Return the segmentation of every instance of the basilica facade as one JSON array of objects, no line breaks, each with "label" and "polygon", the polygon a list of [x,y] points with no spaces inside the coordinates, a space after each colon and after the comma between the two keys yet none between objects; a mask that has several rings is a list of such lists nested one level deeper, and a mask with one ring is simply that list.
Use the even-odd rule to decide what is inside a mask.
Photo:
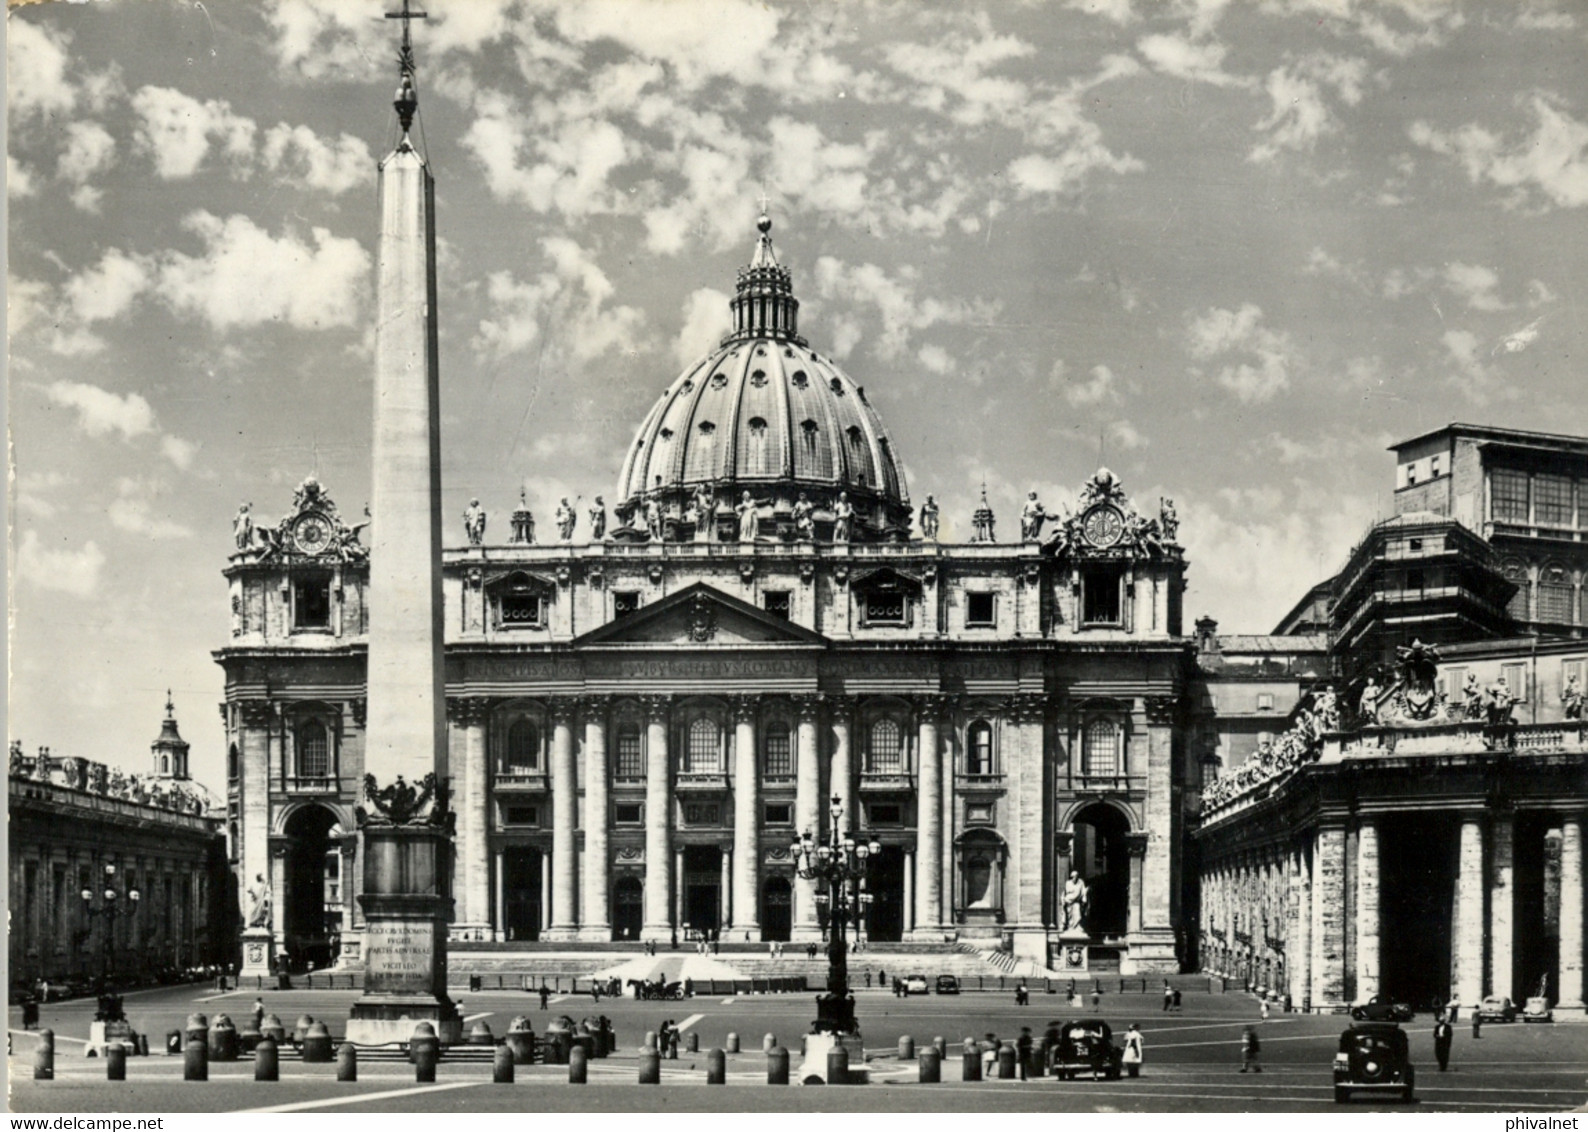
[{"label": "basilica facade", "polygon": [[[801,336],[792,273],[777,260],[764,216],[751,261],[739,274],[729,335],[667,387],[620,458],[612,513],[559,507],[553,541],[538,541],[527,505],[496,527],[476,502],[444,554],[446,787],[455,817],[452,938],[469,940],[820,939],[825,912],[810,882],[798,878],[789,846],[801,833],[853,835],[882,845],[869,874],[863,929],[873,941],[979,939],[1056,963],[1064,881],[1073,870],[1089,883],[1087,967],[1142,974],[1179,968],[1186,806],[1194,804],[1199,770],[1185,721],[1196,648],[1181,629],[1184,562],[1172,503],[1138,506],[1105,468],[1051,516],[1034,499],[1002,539],[984,498],[971,543],[939,541],[936,503],[909,500],[899,454],[864,389]],[[275,943],[297,962],[356,959],[360,931],[357,808],[362,798],[369,553],[322,485],[307,480],[275,524],[239,515],[237,548],[227,565],[232,639],[214,655],[226,672],[229,828],[242,886],[271,885]]]}]

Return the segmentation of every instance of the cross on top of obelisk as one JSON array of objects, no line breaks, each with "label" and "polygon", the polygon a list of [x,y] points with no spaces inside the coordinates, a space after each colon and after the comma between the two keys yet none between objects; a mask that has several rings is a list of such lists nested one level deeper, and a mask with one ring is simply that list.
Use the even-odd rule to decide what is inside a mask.
[{"label": "cross on top of obelisk", "polygon": [[399,55],[399,66],[401,81],[394,103],[405,135],[410,130],[417,105],[417,96],[414,90],[413,81],[415,66],[410,33],[412,19],[428,19],[427,12],[411,10],[410,0],[403,0],[402,10],[394,12],[386,12],[386,18],[402,20],[402,37]]}]

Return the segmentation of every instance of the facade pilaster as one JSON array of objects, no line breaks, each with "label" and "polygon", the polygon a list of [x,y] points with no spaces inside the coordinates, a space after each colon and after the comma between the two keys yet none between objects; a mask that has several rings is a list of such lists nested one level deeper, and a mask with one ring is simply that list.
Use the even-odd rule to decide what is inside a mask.
[{"label": "facade pilaster", "polygon": [[1297,845],[1294,851],[1297,905],[1295,920],[1295,930],[1287,941],[1287,954],[1292,1000],[1295,1007],[1304,1011],[1310,1009],[1311,997],[1312,929],[1313,925],[1311,855],[1307,845]]},{"label": "facade pilaster", "polygon": [[607,697],[593,696],[583,699],[585,774],[584,812],[583,824],[585,840],[584,867],[582,875],[584,899],[579,937],[597,943],[611,940],[609,880],[610,859],[609,838],[610,807],[608,801],[608,786],[610,779],[607,744]]},{"label": "facade pilaster", "polygon": [[[734,824],[732,856],[733,866],[731,878],[725,873],[722,885],[723,901],[728,902],[731,892],[732,927],[735,933],[745,933],[743,938],[760,939],[758,922],[760,799],[756,719],[758,699],[750,696],[735,697],[732,705],[735,727]],[[730,921],[723,919],[725,928]]]},{"label": "facade pilaster", "polygon": [[1048,824],[1047,815],[1052,796],[1043,755],[1043,728],[1047,703],[1040,695],[1021,695],[1011,699],[1003,723],[1005,741],[1002,768],[1008,788],[1005,798],[1012,820],[1009,866],[1011,900],[1005,906],[1012,922],[1015,955],[1047,963],[1047,942],[1044,895],[1050,881],[1045,866],[1048,856],[1044,851]]},{"label": "facade pilaster", "polygon": [[848,696],[831,696],[827,700],[833,743],[830,776],[832,793],[838,797],[842,812],[843,833],[852,832],[858,828],[858,815],[856,807],[852,743],[853,698]]},{"label": "facade pilaster", "polygon": [[1578,1010],[1583,1009],[1584,909],[1584,891],[1582,815],[1574,812],[1562,821],[1561,864],[1561,888],[1559,926],[1559,965],[1558,970],[1559,1008]]},{"label": "facade pilaster", "polygon": [[573,939],[577,937],[577,840],[578,792],[572,729],[576,706],[573,700],[559,698],[552,701],[551,779],[553,811],[552,890],[552,916],[547,938],[555,940]]},{"label": "facade pilaster", "polygon": [[255,883],[255,877],[270,878],[269,831],[270,812],[269,785],[272,730],[275,718],[274,704],[266,700],[242,701],[237,708],[241,726],[240,744],[241,768],[241,855],[243,867],[237,886],[240,904],[239,912],[245,925],[248,911],[246,893]]},{"label": "facade pilaster", "polygon": [[672,926],[671,913],[672,866],[670,836],[671,814],[671,788],[668,744],[669,740],[670,697],[652,696],[644,699],[647,722],[646,747],[644,923],[641,936],[651,940],[670,939]]},{"label": "facade pilaster", "polygon": [[272,931],[279,946],[286,939],[285,918],[287,905],[294,895],[287,888],[286,859],[288,851],[288,846],[285,841],[271,842],[270,849],[269,876],[273,895],[272,906]]},{"label": "facade pilaster", "polygon": [[1356,978],[1355,999],[1365,1001],[1378,994],[1380,987],[1380,938],[1381,934],[1379,841],[1377,824],[1372,818],[1364,818],[1359,822],[1356,866],[1357,870],[1356,945]]},{"label": "facade pilaster", "polygon": [[1514,917],[1514,816],[1508,811],[1493,812],[1491,819],[1491,857],[1489,875],[1489,994],[1513,998]]},{"label": "facade pilaster", "polygon": [[943,825],[943,768],[939,727],[943,706],[940,696],[923,697],[919,707],[917,754],[918,770],[918,816],[915,891],[915,933],[924,938],[939,938],[942,930],[942,863],[944,848]]},{"label": "facade pilaster", "polygon": [[915,851],[907,848],[904,852],[903,903],[904,924],[903,929],[906,934],[912,932],[915,926],[915,907],[914,896],[915,874]]},{"label": "facade pilaster", "polygon": [[[822,832],[821,781],[817,737],[817,724],[821,699],[813,694],[794,698],[798,715],[796,743],[796,788],[795,807],[796,835],[802,835],[808,831],[814,839],[819,839]],[[815,882],[797,876],[794,880],[793,940],[817,940],[821,935],[815,900],[816,891]]]},{"label": "facade pilaster", "polygon": [[1485,928],[1484,903],[1485,876],[1482,819],[1478,813],[1461,814],[1452,930],[1453,994],[1458,1003],[1475,1009],[1481,1003],[1484,974],[1484,936]]},{"label": "facade pilaster", "polygon": [[489,775],[486,726],[489,712],[489,700],[479,697],[454,697],[447,700],[448,715],[453,726],[461,732],[462,750],[459,799],[458,862],[456,870],[463,898],[452,931],[454,937],[470,938],[472,933],[485,931],[490,921],[489,894],[488,819]]}]

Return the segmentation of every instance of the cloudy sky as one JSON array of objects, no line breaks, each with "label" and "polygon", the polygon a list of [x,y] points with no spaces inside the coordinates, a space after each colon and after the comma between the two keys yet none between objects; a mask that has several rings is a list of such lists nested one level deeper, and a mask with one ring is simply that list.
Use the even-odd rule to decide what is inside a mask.
[{"label": "cloudy sky", "polygon": [[[913,497],[943,500],[945,535],[964,532],[981,481],[1008,532],[1025,489],[1057,504],[1104,460],[1138,499],[1176,498],[1191,561],[1189,607],[1233,630],[1264,631],[1388,506],[1391,442],[1456,419],[1584,434],[1588,296],[1588,3],[1539,0],[1102,0],[770,5],[731,0],[433,0],[417,30],[423,136],[438,181],[445,494],[450,539],[472,494],[503,523],[522,483],[544,520],[558,496],[610,492],[634,429],[667,383],[722,332],[735,269],[750,255],[757,198],[769,196],[780,258],[794,269],[803,333],[869,389],[907,465]],[[7,22],[12,599],[11,735],[33,745],[141,768],[169,684],[201,779],[220,781],[222,675],[209,653],[229,640],[223,569],[237,503],[274,518],[310,471],[355,516],[369,495],[374,161],[393,144],[394,28],[378,0],[138,1],[13,8]]]}]

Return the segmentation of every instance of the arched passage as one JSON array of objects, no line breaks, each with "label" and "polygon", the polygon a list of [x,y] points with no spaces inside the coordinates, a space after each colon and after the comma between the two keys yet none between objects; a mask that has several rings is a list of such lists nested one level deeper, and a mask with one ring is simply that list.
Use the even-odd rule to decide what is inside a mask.
[{"label": "arched passage", "polygon": [[1084,926],[1092,936],[1123,935],[1127,929],[1130,894],[1130,871],[1128,845],[1129,821],[1119,809],[1103,803],[1095,803],[1078,812],[1072,822],[1073,832],[1071,867],[1087,883],[1089,900]]},{"label": "arched passage", "polygon": [[284,829],[288,849],[285,862],[284,925],[284,945],[291,964],[300,970],[312,961],[318,969],[332,965],[332,937],[341,929],[342,909],[340,900],[328,901],[328,871],[337,891],[341,891],[341,855],[336,814],[322,806],[312,805],[300,808],[288,817]]}]

